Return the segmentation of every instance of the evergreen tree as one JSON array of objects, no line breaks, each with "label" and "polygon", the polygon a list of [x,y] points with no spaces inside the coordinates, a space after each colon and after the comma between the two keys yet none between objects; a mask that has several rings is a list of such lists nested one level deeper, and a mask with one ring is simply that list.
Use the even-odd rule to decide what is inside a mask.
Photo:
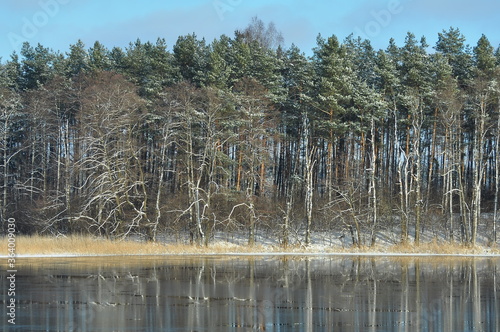
[{"label": "evergreen tree", "polygon": [[80,39],[76,44],[70,45],[70,51],[67,58],[67,73],[69,77],[73,77],[78,75],[83,72],[84,74],[88,70],[89,66],[89,57],[86,49],[84,44]]},{"label": "evergreen tree", "polygon": [[497,85],[494,75],[496,67],[495,64],[494,50],[487,38],[483,34],[473,51],[474,53],[474,77],[470,86],[471,90],[470,97],[472,112],[471,117],[473,128],[471,135],[471,143],[473,165],[470,173],[472,173],[470,214],[471,220],[470,241],[472,245],[476,244],[478,228],[482,210],[482,196],[484,189],[483,185],[486,174],[486,151],[484,142],[490,134],[492,125],[491,121],[494,109],[492,104],[496,101],[493,98]]},{"label": "evergreen tree", "polygon": [[2,66],[1,79],[0,85],[5,88],[14,90],[19,92],[22,84],[22,78],[21,65],[19,61],[19,56],[14,52],[13,52],[9,61]]},{"label": "evergreen tree", "polygon": [[232,85],[231,78],[235,69],[231,60],[231,52],[232,42],[230,38],[223,34],[218,40],[214,40],[210,46],[210,51],[208,60],[208,64],[206,83],[208,86],[212,86],[222,90],[228,90]]},{"label": "evergreen tree", "polygon": [[319,35],[317,41],[318,46],[314,50],[314,56],[313,61],[315,69],[316,83],[314,114],[315,121],[313,129],[319,131],[312,135],[319,135],[325,140],[327,147],[326,153],[325,180],[326,193],[331,201],[334,179],[335,174],[338,178],[345,169],[343,166],[347,165],[342,154],[342,138],[349,128],[348,123],[345,121],[348,116],[347,111],[352,105],[353,73],[352,65],[348,60],[345,45],[340,44],[336,36],[332,36],[325,40]]},{"label": "evergreen tree", "polygon": [[274,51],[261,47],[257,44],[250,45],[250,52],[251,60],[249,66],[249,76],[254,78],[267,89],[267,98],[276,103],[281,103],[284,98],[284,90],[282,90],[281,64],[279,59]]},{"label": "evergreen tree", "polygon": [[251,50],[250,46],[241,35],[236,32],[235,37],[232,41],[231,50],[231,56],[230,65],[235,69],[231,71],[231,75],[230,80],[232,84],[245,77],[251,77],[253,73],[251,72],[250,68],[252,60]]},{"label": "evergreen tree", "polygon": [[194,84],[197,86],[204,86],[206,79],[205,73],[207,70],[207,66],[209,59],[209,49],[204,39],[198,40],[195,34],[188,35],[179,37],[176,43],[173,47],[174,60],[174,64],[179,71],[181,79],[185,80]]},{"label": "evergreen tree", "polygon": [[380,229],[390,230],[397,219],[403,243],[407,241],[410,227],[414,227],[416,244],[431,220],[442,220],[448,229],[447,237],[454,240],[460,231],[462,241],[474,244],[481,233],[481,222],[489,222],[484,213],[493,210],[492,241],[496,238],[500,181],[499,49],[495,50],[484,34],[472,49],[458,29],[452,28],[439,34],[435,52],[430,52],[424,38],[418,40],[410,32],[400,48],[392,38],[385,50],[374,50],[369,41],[350,36],[341,44],[335,35],[325,39],[319,36],[311,58],[306,57],[295,45],[283,50],[278,29],[255,18],[244,31],[236,31],[233,39],[223,35],[208,45],[194,35],[180,36],[170,53],[163,38],[154,43],[137,40],[124,49],[115,47],[108,51],[99,41],[87,50],[81,40],[70,46],[67,53],[54,52],[40,45],[24,44],[21,52],[0,65],[0,182],[1,214],[12,207],[34,231],[66,232],[84,230],[114,236],[139,232],[153,240],[162,229],[177,232],[186,228],[203,243],[210,239],[211,231],[240,225],[249,230],[249,243],[254,241],[262,220],[284,220],[265,224],[281,231],[283,245],[290,243],[292,227],[306,227],[306,243],[310,243],[312,229],[325,226],[350,231],[353,244],[360,245],[366,234],[373,244]]},{"label": "evergreen tree", "polygon": [[435,47],[436,51],[444,55],[452,68],[453,72],[453,77],[457,78],[459,83],[462,87],[466,85],[467,80],[471,78],[472,60],[469,48],[465,43],[466,39],[465,38],[458,28],[451,28],[448,31],[444,30],[438,34],[438,40]]},{"label": "evergreen tree", "polygon": [[127,56],[123,49],[119,47],[113,47],[109,53],[109,56],[112,66],[114,72],[122,74],[126,74],[129,70],[127,66]]},{"label": "evergreen tree", "polygon": [[297,194],[298,180],[302,173],[302,164],[300,160],[301,152],[301,133],[304,120],[310,111],[314,86],[314,68],[304,54],[294,44],[291,47],[282,54],[282,68],[283,86],[286,92],[286,98],[280,108],[280,130],[282,138],[280,144],[279,155],[276,156],[278,162],[275,173],[275,182],[278,188],[278,194],[285,199],[285,213],[283,225],[282,243],[286,246],[289,242],[290,227],[293,209]]},{"label": "evergreen tree", "polygon": [[34,49],[29,43],[25,42],[22,47],[21,54],[22,57],[21,62],[21,90],[38,88],[46,82],[52,77],[53,73],[51,69],[53,63],[54,57],[53,53],[48,49],[39,44]]},{"label": "evergreen tree", "polygon": [[93,47],[89,49],[88,53],[89,61],[89,69],[94,72],[100,71],[111,70],[112,65],[111,60],[109,56],[109,52],[105,46],[98,41],[96,41],[93,46]]},{"label": "evergreen tree", "polygon": [[422,214],[424,207],[424,202],[422,196],[424,181],[423,166],[424,160],[423,156],[424,144],[428,142],[427,138],[429,134],[426,121],[429,110],[428,106],[431,93],[430,72],[430,61],[425,49],[427,45],[424,38],[421,39],[420,46],[413,33],[408,33],[401,54],[402,63],[400,71],[405,89],[405,96],[403,100],[406,111],[407,122],[406,143],[406,154],[412,162],[409,174],[414,181],[414,188],[409,188],[410,192],[414,192],[412,203],[414,212],[415,224],[415,243],[418,244],[420,240]]},{"label": "evergreen tree", "polygon": [[473,56],[475,68],[477,69],[476,74],[480,73],[491,77],[494,73],[496,66],[496,59],[494,53],[494,49],[490,43],[487,37],[483,34],[479,40],[473,50],[474,58]]},{"label": "evergreen tree", "polygon": [[[370,218],[371,238],[371,245],[375,245],[376,237],[376,231],[379,221],[379,207],[381,198],[378,194],[379,188],[378,180],[380,173],[379,153],[381,144],[380,139],[384,133],[379,131],[386,116],[387,107],[382,94],[376,89],[379,80],[376,69],[376,55],[368,40],[362,41],[359,37],[356,41],[349,37],[346,43],[348,59],[352,66],[354,75],[358,78],[352,80],[352,105],[349,109],[350,115],[348,119],[351,133],[356,137],[361,137],[360,147],[361,151],[361,159],[359,164],[353,166],[354,172],[346,172],[346,180],[350,181],[351,176],[359,182],[361,178],[367,189],[365,193],[361,190],[366,196],[366,200],[362,200],[358,208],[362,210],[364,205]],[[354,217],[357,236],[356,244],[361,245],[360,225]]]},{"label": "evergreen tree", "polygon": [[134,44],[130,44],[126,51],[126,56],[124,59],[125,66],[127,69],[127,76],[140,87],[140,94],[143,96],[153,97],[162,91],[164,87],[168,86],[174,82],[174,70],[172,67],[173,60],[171,55],[167,50],[165,39],[158,39],[156,44],[149,42],[143,43],[138,39]]},{"label": "evergreen tree", "polygon": [[[460,224],[464,234],[466,223],[464,222],[466,214],[465,197],[463,190],[466,182],[462,175],[461,158],[461,151],[463,151],[461,116],[462,116],[463,106],[462,93],[459,87],[458,79],[454,77],[453,67],[450,65],[446,56],[440,53],[436,53],[433,57],[433,69],[435,76],[433,84],[434,90],[433,102],[432,104],[435,109],[433,144],[440,144],[435,141],[441,141],[441,145],[436,148],[442,151],[441,158],[435,156],[436,160],[441,166],[441,174],[435,174],[439,180],[438,176],[442,176],[440,188],[435,188],[440,192],[431,197],[431,190],[427,191],[427,201],[431,201],[432,198],[441,196],[441,205],[445,216],[445,220],[448,230],[448,237],[452,242],[455,238],[455,219],[457,214],[461,215]],[[434,168],[430,164],[429,171]],[[431,182],[431,176],[429,176],[429,182]]]}]

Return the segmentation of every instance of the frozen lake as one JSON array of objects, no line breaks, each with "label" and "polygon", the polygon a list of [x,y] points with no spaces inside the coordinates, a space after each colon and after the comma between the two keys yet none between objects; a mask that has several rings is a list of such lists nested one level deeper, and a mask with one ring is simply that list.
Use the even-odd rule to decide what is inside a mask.
[{"label": "frozen lake", "polygon": [[[289,257],[108,257],[104,258],[19,258],[16,277],[16,329],[7,323],[8,316],[2,314],[3,331],[268,331],[500,331],[500,279],[497,274],[500,264],[498,258],[482,259],[416,258],[301,257],[296,259]],[[2,265],[2,307],[6,310],[8,282],[6,278],[6,267]]]}]

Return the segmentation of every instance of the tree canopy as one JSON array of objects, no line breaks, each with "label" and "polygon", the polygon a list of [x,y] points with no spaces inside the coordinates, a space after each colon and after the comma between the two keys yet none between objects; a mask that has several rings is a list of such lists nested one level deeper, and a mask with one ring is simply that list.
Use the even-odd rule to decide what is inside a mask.
[{"label": "tree canopy", "polygon": [[389,232],[402,241],[419,240],[420,234],[428,229],[445,231],[448,238],[474,244],[480,234],[495,242],[500,182],[500,53],[484,35],[470,48],[457,27],[442,31],[434,48],[409,32],[402,47],[391,40],[385,50],[375,50],[369,41],[350,36],[341,42],[337,36],[319,37],[310,58],[295,45],[284,49],[282,35],[273,24],[254,18],[248,28],[209,42],[192,34],[178,37],[170,51],[164,38],[153,43],[136,40],[124,48],[108,49],[98,41],[89,47],[79,40],[64,54],[25,42],[20,53],[1,65],[0,86],[0,218],[16,215],[22,232],[54,233],[86,232],[116,238],[137,234],[153,240],[160,234],[184,234],[194,241],[207,242],[216,231],[247,229],[251,243],[259,229],[275,232],[286,244],[292,227],[300,234],[306,230],[350,232],[353,245],[376,241],[379,232]]}]

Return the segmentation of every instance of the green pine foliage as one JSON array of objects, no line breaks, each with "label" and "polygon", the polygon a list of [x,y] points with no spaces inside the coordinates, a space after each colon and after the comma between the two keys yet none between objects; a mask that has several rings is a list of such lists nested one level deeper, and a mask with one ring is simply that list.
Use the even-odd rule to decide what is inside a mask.
[{"label": "green pine foliage", "polygon": [[474,244],[479,236],[495,242],[500,178],[500,69],[499,53],[483,35],[472,49],[457,28],[442,31],[434,48],[409,32],[402,47],[391,40],[385,50],[375,50],[369,41],[349,36],[342,42],[335,36],[319,37],[310,57],[294,45],[284,49],[283,38],[273,24],[267,25],[255,18],[249,27],[231,37],[225,35],[209,43],[193,34],[179,37],[171,48],[163,38],[154,43],[137,40],[125,48],[108,49],[98,41],[89,47],[79,40],[64,54],[25,42],[21,51],[0,65],[0,196],[2,220],[15,214],[24,233],[64,233],[85,232],[120,238],[140,233],[153,241],[159,234],[183,234],[200,243],[208,241],[215,231],[248,231],[251,244],[259,230],[284,234],[303,234],[306,218],[308,228],[330,232],[350,232],[353,244],[375,243],[379,232],[389,233],[405,242],[413,236],[416,243],[425,232],[440,232],[448,238]]}]

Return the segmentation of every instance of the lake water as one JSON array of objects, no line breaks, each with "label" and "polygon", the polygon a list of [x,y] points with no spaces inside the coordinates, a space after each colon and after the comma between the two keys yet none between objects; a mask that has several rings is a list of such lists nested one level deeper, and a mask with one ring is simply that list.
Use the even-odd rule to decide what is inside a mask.
[{"label": "lake water", "polygon": [[263,331],[500,331],[500,279],[497,275],[500,259],[392,258],[324,257],[320,258],[248,257],[209,257],[203,258],[181,257],[108,257],[104,258],[82,258],[18,259],[15,298],[18,303],[15,329],[7,322],[6,307],[9,300],[7,292],[6,266],[2,266],[2,323],[4,331]]}]

